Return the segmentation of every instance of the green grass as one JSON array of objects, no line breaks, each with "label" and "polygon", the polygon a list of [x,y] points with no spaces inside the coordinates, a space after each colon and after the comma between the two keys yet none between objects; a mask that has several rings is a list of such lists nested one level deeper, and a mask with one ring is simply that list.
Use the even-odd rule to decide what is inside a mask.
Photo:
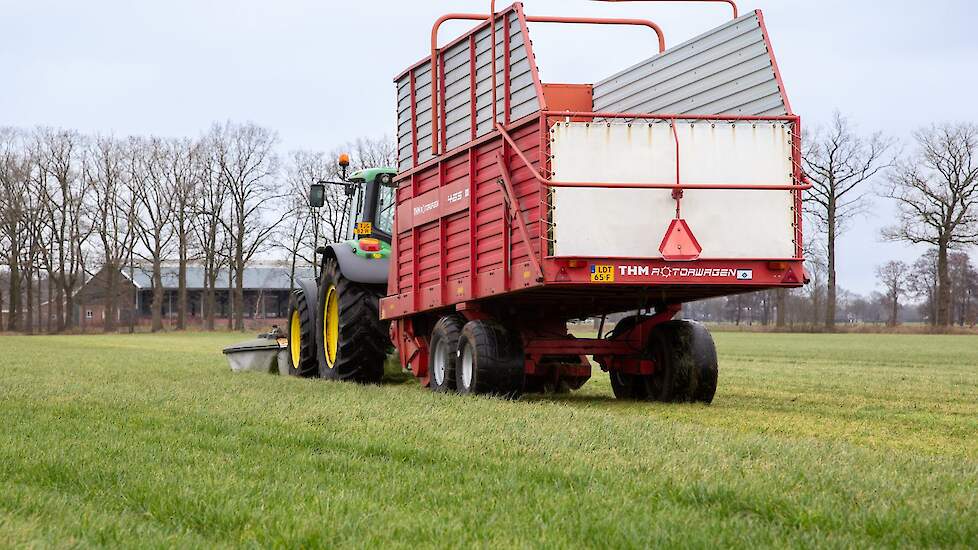
[{"label": "green grass", "polygon": [[534,397],[517,402],[433,395],[410,383],[365,387],[229,372],[218,350],[239,337],[198,335],[1,338],[0,349],[0,546],[222,547],[226,546],[335,547],[491,546],[496,547],[799,546],[866,547],[978,545],[978,337],[840,335],[717,334],[722,367],[720,388],[714,406],[620,403],[612,399],[607,377],[599,373],[580,393],[560,398]]}]

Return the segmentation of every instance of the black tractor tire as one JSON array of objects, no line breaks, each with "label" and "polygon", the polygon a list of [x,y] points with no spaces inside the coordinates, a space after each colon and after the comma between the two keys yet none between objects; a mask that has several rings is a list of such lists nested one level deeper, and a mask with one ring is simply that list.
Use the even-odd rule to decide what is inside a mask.
[{"label": "black tractor tire", "polygon": [[459,342],[462,331],[467,321],[463,316],[455,314],[443,317],[437,322],[432,332],[429,345],[429,357],[428,366],[429,388],[433,391],[439,393],[450,393],[456,391],[456,367],[458,356]]},{"label": "black tractor tire", "polygon": [[463,328],[459,341],[456,369],[456,387],[458,392],[464,395],[493,395],[516,399],[523,393],[525,378],[525,358],[519,336],[510,332],[497,322],[477,320],[468,322]]},{"label": "black tractor tire", "polygon": [[288,356],[289,366],[288,373],[292,376],[307,378],[318,376],[316,325],[314,314],[316,305],[309,302],[303,289],[297,288],[291,292],[288,320],[288,333],[289,343]]},{"label": "black tractor tire", "polygon": [[[371,285],[356,283],[343,277],[337,260],[331,259],[325,263],[320,283],[319,304],[316,317],[319,372],[321,378],[338,381],[346,381],[367,384],[379,384],[383,379],[385,362],[391,343],[386,323],[381,321],[379,313],[379,300],[387,293],[383,285]],[[335,299],[335,305],[338,310],[337,337],[334,351],[329,349],[327,333],[329,312],[327,308],[331,299]]]}]

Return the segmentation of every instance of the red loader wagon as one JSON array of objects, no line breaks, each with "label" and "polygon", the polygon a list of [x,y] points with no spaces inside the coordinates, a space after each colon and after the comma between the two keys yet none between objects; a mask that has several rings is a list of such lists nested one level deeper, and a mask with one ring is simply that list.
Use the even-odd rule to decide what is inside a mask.
[{"label": "red loader wagon", "polygon": [[[527,16],[520,2],[491,15],[451,14],[438,19],[432,32],[432,53],[396,78],[399,152],[392,259],[387,294],[379,305],[403,365],[432,390],[515,396],[525,392],[578,389],[591,377],[590,355],[610,375],[615,396],[628,399],[711,402],[716,391],[718,368],[713,338],[701,324],[676,319],[686,302],[775,288],[794,288],[804,285],[801,199],[807,186],[800,165],[800,120],[791,110],[760,10],[740,16],[732,1],[734,19],[686,43],[667,49],[661,28],[647,20]],[[535,24],[648,26],[658,53],[649,59],[594,84],[541,82],[530,30]],[[579,339],[568,332],[568,322],[631,311],[609,334]],[[477,20],[477,27],[440,48],[437,31],[444,21]]]}]

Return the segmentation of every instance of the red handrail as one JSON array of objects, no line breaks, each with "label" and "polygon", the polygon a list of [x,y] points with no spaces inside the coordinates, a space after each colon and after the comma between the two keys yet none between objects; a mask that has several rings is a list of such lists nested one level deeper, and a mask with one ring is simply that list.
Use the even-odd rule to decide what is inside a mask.
[{"label": "red handrail", "polygon": [[721,3],[729,4],[733,10],[733,18],[736,19],[739,17],[739,10],[737,5],[734,0],[592,0],[594,1],[607,2],[611,3],[620,2],[698,2]]},{"label": "red handrail", "polygon": [[650,28],[656,33],[658,41],[659,53],[663,53],[666,48],[664,33],[661,27],[652,21],[644,19],[616,18],[594,18],[551,16],[526,16],[526,22],[580,24],[642,26]]},{"label": "red handrail", "polygon": [[[454,13],[441,16],[435,23],[432,29],[431,40],[431,59],[430,64],[432,73],[431,94],[432,129],[432,156],[438,155],[440,151],[440,142],[438,118],[439,114],[437,93],[439,78],[443,76],[438,73],[438,36],[441,26],[448,21],[459,20],[489,21],[492,28],[491,34],[492,50],[492,98],[493,124],[498,120],[497,73],[495,49],[495,18],[487,14]],[[526,22],[547,23],[583,24],[607,25],[640,26],[650,28],[656,34],[660,53],[664,52],[666,48],[664,33],[661,27],[651,20],[641,19],[569,17],[557,16],[526,16]]]},{"label": "red handrail", "polygon": [[[437,87],[439,80],[437,56],[438,58],[438,35],[440,28],[445,22],[455,20],[470,20],[485,21],[490,19],[489,15],[483,14],[461,13],[452,13],[440,17],[433,26],[431,36],[431,58],[430,62],[431,80],[432,148],[432,156],[438,155],[440,147],[439,128],[437,123],[438,111],[438,100]],[[495,66],[492,75],[495,77]],[[495,55],[492,60],[495,65]],[[492,91],[495,95],[495,85]],[[495,96],[493,105],[495,109]]]}]

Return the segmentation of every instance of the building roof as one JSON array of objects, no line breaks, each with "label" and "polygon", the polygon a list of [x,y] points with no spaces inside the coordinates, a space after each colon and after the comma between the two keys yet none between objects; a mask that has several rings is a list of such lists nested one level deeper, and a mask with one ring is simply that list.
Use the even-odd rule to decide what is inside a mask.
[{"label": "building roof", "polygon": [[[278,266],[255,266],[244,269],[243,286],[245,290],[288,290],[293,287],[290,283],[290,268]],[[122,273],[127,279],[131,279],[135,286],[140,289],[153,289],[152,278],[152,269],[148,267],[136,267],[130,278],[130,268],[122,268]],[[187,270],[187,290],[204,290],[204,267],[197,265],[188,265]],[[174,265],[163,265],[162,270],[163,289],[178,289],[178,267]],[[229,286],[229,275],[227,269],[221,269],[219,273],[215,288],[219,290],[227,290]],[[302,268],[296,267],[295,279],[306,279],[314,277],[313,270],[309,268]]]}]

